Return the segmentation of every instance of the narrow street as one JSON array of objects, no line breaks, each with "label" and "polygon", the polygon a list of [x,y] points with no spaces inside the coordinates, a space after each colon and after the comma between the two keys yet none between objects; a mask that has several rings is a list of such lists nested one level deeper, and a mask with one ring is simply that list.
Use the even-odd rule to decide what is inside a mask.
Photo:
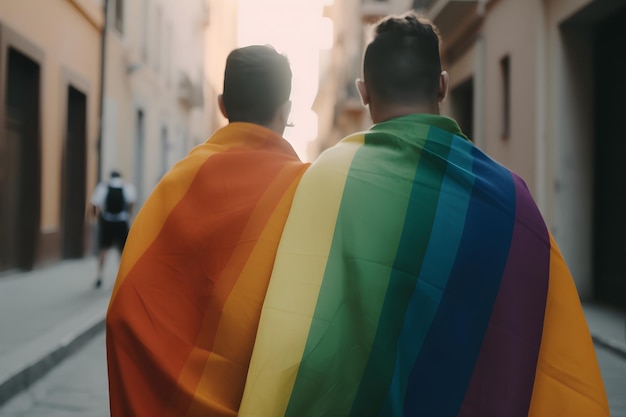
[{"label": "narrow street", "polygon": [[6,404],[0,410],[0,417],[108,417],[109,413],[105,347],[105,333],[102,332],[80,350],[60,364],[28,390],[17,396]]},{"label": "narrow street", "polygon": [[[103,332],[72,357],[63,362],[29,390],[19,395],[0,409],[0,417],[109,417],[105,351],[105,337]],[[626,417],[626,359],[598,346],[597,353],[610,403],[612,417]]]},{"label": "narrow street", "polygon": [[626,417],[626,358],[619,356],[608,350],[597,346],[596,350],[609,402],[612,417]]}]

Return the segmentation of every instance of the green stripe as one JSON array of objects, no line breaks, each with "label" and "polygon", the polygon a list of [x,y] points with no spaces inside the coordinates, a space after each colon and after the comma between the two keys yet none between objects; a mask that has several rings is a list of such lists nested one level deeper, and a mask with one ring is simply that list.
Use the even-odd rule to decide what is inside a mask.
[{"label": "green stripe", "polygon": [[[453,135],[438,129],[431,129],[428,135],[429,139],[424,145],[424,153],[417,168],[415,179],[399,249],[395,261],[387,298],[381,316],[375,341],[351,414],[355,417],[366,415],[373,410],[379,410],[384,403],[393,375],[397,352],[397,342],[402,329],[407,306],[414,291],[424,258],[435,218],[440,192],[447,166],[447,160]],[[413,135],[413,131],[408,129],[403,135]]]},{"label": "green stripe", "polygon": [[[331,408],[334,415],[348,415],[365,369],[376,333],[379,319],[401,235],[420,153],[415,151],[415,146],[385,134],[367,133],[366,144],[356,154],[348,175],[322,286],[302,360],[285,416],[324,415]],[[413,125],[415,136],[426,137],[427,126]]]}]

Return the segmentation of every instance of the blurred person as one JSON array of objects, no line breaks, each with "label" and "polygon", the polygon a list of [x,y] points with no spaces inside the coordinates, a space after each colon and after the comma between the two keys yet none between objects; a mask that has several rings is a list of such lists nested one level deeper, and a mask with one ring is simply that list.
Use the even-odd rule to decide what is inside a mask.
[{"label": "blurred person", "polygon": [[107,252],[114,246],[121,256],[129,231],[129,223],[132,216],[133,207],[136,200],[136,191],[132,184],[124,182],[119,171],[113,170],[107,183],[99,183],[92,194],[91,203],[98,220],[98,239],[99,253],[98,266],[95,287],[100,288],[102,284],[104,264]]},{"label": "blurred person", "polygon": [[163,177],[138,214],[131,229],[107,316],[107,351],[111,416],[237,416],[261,308],[278,244],[297,182],[308,165],[301,162],[293,148],[282,136],[290,110],[291,70],[287,59],[269,46],[250,46],[231,51],[226,62],[223,94],[218,97],[219,108],[230,123],[192,151]]},{"label": "blurred person", "polygon": [[298,187],[280,244],[262,313],[240,413],[241,417],[324,416],[391,416],[570,417],[609,416],[608,405],[594,349],[572,277],[523,179],[485,155],[468,140],[455,121],[439,115],[439,104],[447,93],[448,75],[441,69],[438,32],[433,24],[412,13],[384,19],[375,28],[375,36],[363,56],[363,80],[356,83],[374,124],[368,131],[351,135],[321,155],[305,173]]}]

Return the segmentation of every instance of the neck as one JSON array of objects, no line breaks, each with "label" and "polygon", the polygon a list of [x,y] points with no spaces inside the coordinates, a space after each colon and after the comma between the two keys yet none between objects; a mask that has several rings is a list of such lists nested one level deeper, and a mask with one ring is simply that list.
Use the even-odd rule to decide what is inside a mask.
[{"label": "neck", "polygon": [[375,105],[374,103],[370,103],[370,112],[373,123],[379,123],[390,119],[404,116],[412,114],[433,114],[438,115],[440,114],[439,103],[406,105]]},{"label": "neck", "polygon": [[277,133],[282,137],[284,133],[285,128],[285,124],[282,122],[278,120],[274,119],[274,120],[264,126],[272,130]]}]

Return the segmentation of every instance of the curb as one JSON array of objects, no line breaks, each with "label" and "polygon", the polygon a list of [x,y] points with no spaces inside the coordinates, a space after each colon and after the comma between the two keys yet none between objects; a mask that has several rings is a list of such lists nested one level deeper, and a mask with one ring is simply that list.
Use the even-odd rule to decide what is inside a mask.
[{"label": "curb", "polygon": [[0,358],[0,365],[9,363],[12,367],[7,371],[0,366],[0,406],[4,405],[14,396],[27,389],[65,359],[77,351],[93,338],[105,329],[105,318],[106,310],[89,315],[87,320],[82,320],[77,327],[75,321],[69,321],[67,326],[62,329],[55,329],[39,339],[35,340],[18,352],[14,352],[9,358]]},{"label": "curb", "polygon": [[592,339],[595,344],[604,348],[618,355],[624,359],[626,359],[626,345],[622,341],[621,343],[615,340],[597,335],[592,334]]}]

